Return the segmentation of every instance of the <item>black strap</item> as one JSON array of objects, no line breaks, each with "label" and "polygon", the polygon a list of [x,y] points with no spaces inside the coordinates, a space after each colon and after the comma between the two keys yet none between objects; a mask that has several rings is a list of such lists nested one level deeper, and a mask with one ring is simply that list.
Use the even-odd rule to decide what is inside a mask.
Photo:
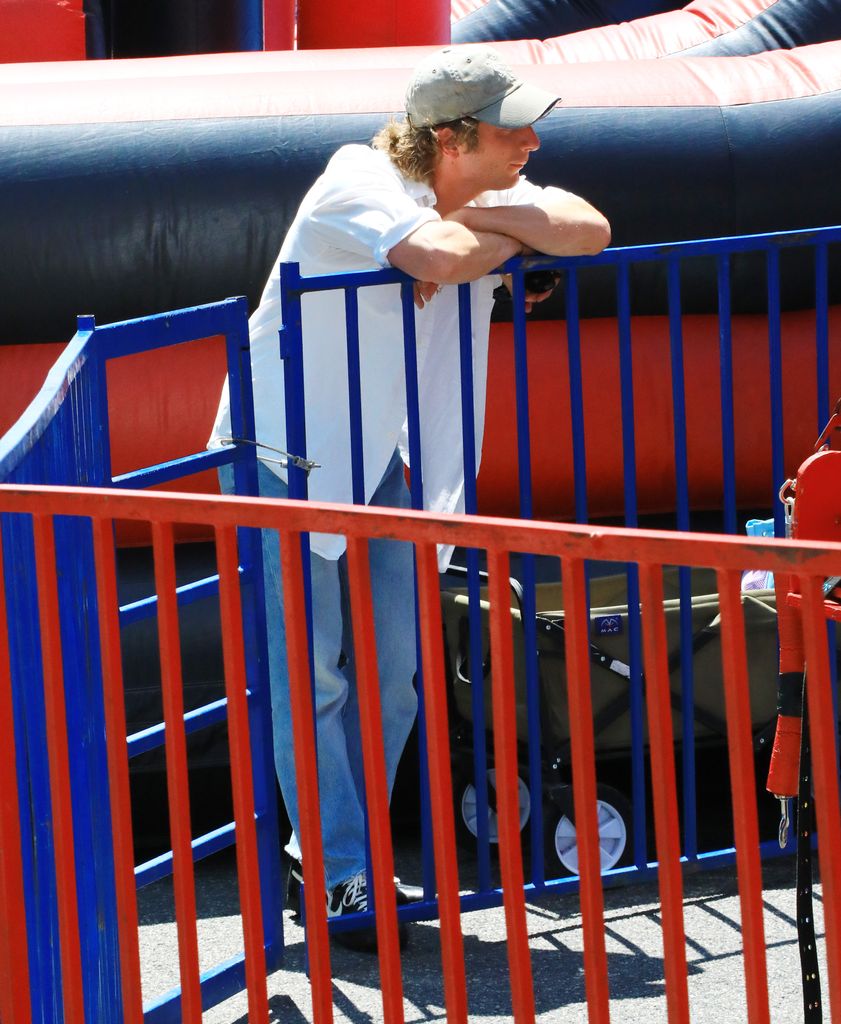
[{"label": "black strap", "polygon": [[804,1024],[822,1021],[822,1001],[813,912],[812,862],[812,835],[814,827],[814,817],[811,784],[810,752],[808,722],[808,704],[804,692],[797,819],[797,854],[796,899],[797,927],[801,968],[804,1015]]}]

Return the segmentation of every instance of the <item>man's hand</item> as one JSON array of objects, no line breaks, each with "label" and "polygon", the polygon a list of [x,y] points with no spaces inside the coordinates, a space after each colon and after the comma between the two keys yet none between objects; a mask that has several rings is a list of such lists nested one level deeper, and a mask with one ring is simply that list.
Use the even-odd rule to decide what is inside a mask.
[{"label": "man's hand", "polygon": [[440,291],[440,286],[432,282],[422,281],[415,281],[413,286],[414,292],[414,303],[419,310],[424,308],[425,304]]},{"label": "man's hand", "polygon": [[[547,289],[536,292],[529,290],[528,283],[528,273],[525,276],[525,300],[524,305],[526,314],[530,312],[535,304],[548,298],[553,292],[559,279],[559,275],[555,280],[555,283]],[[513,296],[512,275],[502,275],[503,284]]]}]

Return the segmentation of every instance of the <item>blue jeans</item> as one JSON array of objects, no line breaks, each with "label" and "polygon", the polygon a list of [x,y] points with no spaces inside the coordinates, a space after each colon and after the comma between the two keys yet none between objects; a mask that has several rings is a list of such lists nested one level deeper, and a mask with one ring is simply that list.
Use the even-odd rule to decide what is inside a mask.
[{"label": "blue jeans", "polygon": [[[328,890],[366,867],[364,778],[357,689],[355,681],[346,555],[330,560],[311,554],[313,649],[315,670],[316,722],[320,804],[326,880]],[[397,765],[417,714],[417,697],[413,684],[416,662],[413,555],[411,544],[375,539],[369,543],[369,551],[388,793],[392,791]],[[283,797],[294,832],[286,851],[300,859],[297,835],[299,822],[295,776],[282,586],[276,532],[263,530],[263,556],[275,765]],[[400,455],[396,452],[371,501],[371,505],[402,508],[410,507]],[[287,485],[261,463],[258,478],[261,497],[287,498]],[[232,493],[234,475],[229,465],[219,470],[223,493]]]}]

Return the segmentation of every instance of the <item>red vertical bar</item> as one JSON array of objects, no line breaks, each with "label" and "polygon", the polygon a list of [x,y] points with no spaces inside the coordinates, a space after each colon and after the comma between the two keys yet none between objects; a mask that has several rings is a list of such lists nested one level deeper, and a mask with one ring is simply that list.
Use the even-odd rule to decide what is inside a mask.
[{"label": "red vertical bar", "polygon": [[263,0],[263,50],[291,50],[295,48],[296,27],[295,22],[295,0]]},{"label": "red vertical bar", "polygon": [[81,0],[54,2],[33,2],[29,0],[5,0],[0,6],[0,63],[9,63],[84,60],[86,56],[85,31],[85,19]]},{"label": "red vertical bar", "polygon": [[307,610],[305,597],[300,532],[280,531],[280,551],[283,586],[288,670],[300,831],[299,839],[303,858],[305,903],[314,1024],[333,1021],[329,938],[327,928],[325,881],[317,775],[316,748],[307,627]]},{"label": "red vertical bar", "polygon": [[117,585],[112,519],[92,521],[97,585],[97,600],[102,662],[104,710],[114,859],[123,1018],[127,1024],[142,1024],[143,1016],[137,905],[130,792],[124,686],[122,669]]},{"label": "red vertical bar", "polygon": [[443,640],[440,587],[436,547],[430,544],[416,545],[418,588],[418,611],[421,635],[421,647],[431,810],[434,824],[433,837],[441,930],[442,964],[447,1021],[456,1024],[468,1021],[468,1012],[463,937],[461,933],[458,870],[455,846],[455,832],[447,703],[442,646]]},{"label": "red vertical bar", "polygon": [[182,1020],[188,1024],[200,1024],[202,1015],[195,890],[183,697],[183,688],[172,524],[168,523],[152,523],[152,530],[156,588],[158,599],[158,625],[162,694],[165,728],[166,771],[173,862],[174,895],[178,938]]},{"label": "red vertical bar", "polygon": [[450,42],[450,0],[298,0],[297,44],[299,49],[398,46],[444,45]]},{"label": "red vertical bar", "polygon": [[252,764],[247,699],[247,689],[236,532],[234,527],[216,527],[217,570],[219,574],[220,614],[227,702],[231,773],[236,833],[236,850],[240,903],[243,925],[246,981],[248,996],[249,1019],[268,1020],[269,1012],[266,979],[266,967],[260,895],[260,874],[257,849]]},{"label": "red vertical bar", "polygon": [[0,1019],[11,1024],[29,1024],[31,1012],[26,913],[24,895],[17,775],[8,626],[2,544],[0,542],[0,904],[3,908],[3,925],[0,929]]},{"label": "red vertical bar", "polygon": [[382,720],[367,538],[354,537],[347,540],[347,554],[354,648],[363,748],[363,762],[377,912],[376,920],[384,1020],[403,1023],[404,1018],[396,904],[394,896],[394,866],[389,811],[389,800],[382,729]]},{"label": "red vertical bar", "polygon": [[498,808],[500,865],[506,921],[508,955],[514,1020],[523,1024],[535,1020],[534,993],[526,918],[520,833],[519,774],[517,755],[517,725],[512,630],[509,557],[506,551],[488,551],[490,614],[489,625],[491,646],[494,743],[494,759]]},{"label": "red vertical bar", "polygon": [[841,1021],[841,813],[839,806],[835,720],[831,688],[822,590],[820,580],[804,577],[800,581],[807,666],[807,688],[811,755],[814,786],[825,925],[827,970],[832,1018]]},{"label": "red vertical bar", "polygon": [[84,1007],[77,897],[73,823],[62,655],[53,527],[51,517],[33,515],[33,523],[44,685],[45,711],[53,825],[63,1003],[65,1024],[84,1024]]},{"label": "red vertical bar", "polygon": [[675,768],[666,628],[663,606],[662,566],[640,565],[644,661],[650,745],[651,769],[662,920],[667,1007],[669,1021],[689,1024],[689,1011],[679,824]]},{"label": "red vertical bar", "polygon": [[604,928],[604,916],[597,814],[597,797],[594,752],[593,718],[590,682],[587,600],[583,560],[575,558],[562,558],[562,575],[565,600],[567,678],[573,787],[580,880],[580,894],[584,943],[584,970],[589,1024],[608,1024],[610,1015],[608,975]]},{"label": "red vertical bar", "polygon": [[767,1024],[769,1017],[768,985],[762,899],[762,881],[752,739],[752,723],[743,608],[741,597],[741,572],[717,570],[721,617],[722,659],[737,868],[738,873],[745,969],[748,1018],[749,1024]]}]

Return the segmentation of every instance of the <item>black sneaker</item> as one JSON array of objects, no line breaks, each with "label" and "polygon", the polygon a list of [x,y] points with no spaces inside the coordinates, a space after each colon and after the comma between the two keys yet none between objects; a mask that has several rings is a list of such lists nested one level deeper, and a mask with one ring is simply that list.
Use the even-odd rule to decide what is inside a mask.
[{"label": "black sneaker", "polygon": [[[367,882],[364,870],[340,883],[327,894],[327,912],[328,920],[367,910]],[[377,939],[375,926],[367,926],[352,930],[342,931],[333,933],[334,940],[339,944],[352,950],[377,953]],[[404,924],[398,921],[398,937],[400,950],[404,948],[408,940],[408,933]]]},{"label": "black sneaker", "polygon": [[301,889],[303,882],[303,871],[301,863],[295,859],[290,859],[287,877],[285,907],[292,911],[293,916],[296,920],[300,917],[301,909]]},{"label": "black sneaker", "polygon": [[[301,863],[297,860],[290,859],[287,874],[285,908],[291,910],[295,919],[300,918],[301,904],[301,887],[303,883],[303,871]],[[423,888],[402,882],[400,878],[394,876],[396,899],[398,906],[402,906],[423,900],[424,894]]]},{"label": "black sneaker", "polygon": [[327,913],[328,919],[352,913],[363,912],[367,909],[367,884],[366,873],[362,871],[340,883],[330,890],[327,897]]},{"label": "black sneaker", "polygon": [[416,902],[422,901],[424,897],[424,892],[422,887],[404,883],[396,875],[394,879],[397,904],[401,906]]}]

